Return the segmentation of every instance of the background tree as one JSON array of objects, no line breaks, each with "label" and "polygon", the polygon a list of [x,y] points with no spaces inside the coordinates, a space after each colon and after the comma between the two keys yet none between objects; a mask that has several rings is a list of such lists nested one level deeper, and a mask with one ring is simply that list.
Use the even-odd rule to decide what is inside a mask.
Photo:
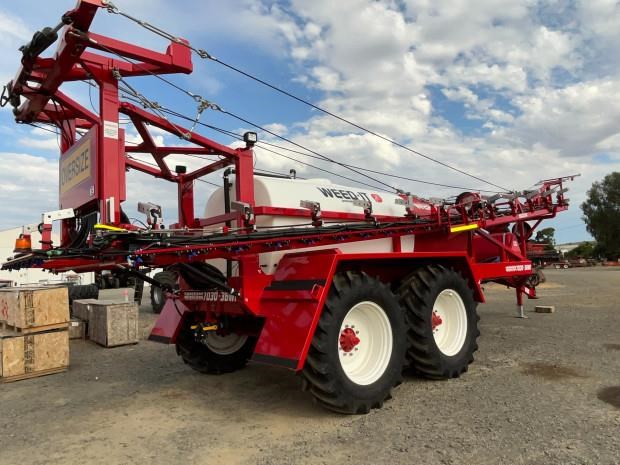
[{"label": "background tree", "polygon": [[583,242],[572,250],[566,253],[566,258],[592,258],[595,254],[595,243],[591,242]]},{"label": "background tree", "polygon": [[609,259],[617,259],[620,255],[620,172],[613,172],[605,177],[601,182],[594,182],[587,194],[587,199],[581,206],[588,232],[596,239],[599,250]]},{"label": "background tree", "polygon": [[555,242],[555,236],[554,238],[555,228],[550,227],[539,230],[536,234],[534,241],[540,244],[545,244],[545,250],[554,250]]}]

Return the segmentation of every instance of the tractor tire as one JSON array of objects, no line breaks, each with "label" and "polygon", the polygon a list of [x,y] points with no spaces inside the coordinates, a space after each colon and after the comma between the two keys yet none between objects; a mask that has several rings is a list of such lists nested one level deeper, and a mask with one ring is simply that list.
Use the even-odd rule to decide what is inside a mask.
[{"label": "tractor tire", "polygon": [[542,270],[543,269],[537,268],[528,278],[526,282],[526,285],[530,287],[536,287],[540,285],[541,284],[546,282],[546,278]]},{"label": "tractor tire", "polygon": [[73,285],[68,287],[69,304],[76,300],[91,299],[98,299],[99,289],[96,284],[90,284],[88,285]]},{"label": "tractor tire", "polygon": [[537,272],[533,272],[527,279],[525,283],[528,287],[534,288],[536,287],[541,283],[540,276]]},{"label": "tractor tire", "polygon": [[335,276],[313,338],[302,373],[304,389],[311,393],[318,404],[332,411],[349,414],[366,414],[373,408],[380,408],[387,399],[391,398],[391,389],[401,383],[406,349],[406,327],[403,313],[397,298],[385,284],[363,273],[346,271]]},{"label": "tractor tire", "polygon": [[186,364],[196,371],[206,374],[221,374],[233,372],[245,367],[254,350],[257,338],[233,333],[226,336],[222,336],[210,331],[203,342],[196,340],[191,330],[185,328],[180,331],[176,344],[176,351]]},{"label": "tractor tire", "polygon": [[465,279],[456,271],[437,265],[430,265],[419,269],[405,280],[399,289],[400,303],[405,312],[405,318],[408,326],[407,337],[408,341],[407,358],[408,365],[412,372],[431,379],[446,379],[459,377],[474,360],[473,354],[478,349],[477,340],[479,333],[478,325],[479,317],[476,310],[477,304],[474,299],[472,290]]},{"label": "tractor tire", "polygon": [[[152,310],[153,313],[157,314],[161,313],[166,301],[164,292],[161,288],[151,285],[150,293]],[[165,271],[154,274],[153,279],[163,284],[167,284],[173,288],[177,288],[177,274],[171,271]]]}]

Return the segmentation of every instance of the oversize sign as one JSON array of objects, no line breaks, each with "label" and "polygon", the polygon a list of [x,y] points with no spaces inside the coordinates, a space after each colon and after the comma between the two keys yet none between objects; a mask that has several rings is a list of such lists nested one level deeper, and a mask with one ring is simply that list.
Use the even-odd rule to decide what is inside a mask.
[{"label": "oversize sign", "polygon": [[59,186],[60,208],[77,208],[89,202],[96,197],[96,130],[94,127],[84,136],[70,149],[65,153],[61,155],[59,165]]}]

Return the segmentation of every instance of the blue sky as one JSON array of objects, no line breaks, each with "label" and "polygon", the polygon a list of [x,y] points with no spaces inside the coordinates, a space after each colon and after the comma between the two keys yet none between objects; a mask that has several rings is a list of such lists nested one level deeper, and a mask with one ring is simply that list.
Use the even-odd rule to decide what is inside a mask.
[{"label": "blue sky", "polygon": [[[527,188],[542,178],[583,173],[571,186],[572,209],[551,222],[561,243],[588,239],[578,206],[592,182],[620,168],[620,108],[619,7],[616,1],[507,1],[349,0],[345,2],[292,0],[280,2],[257,0],[206,1],[116,0],[117,7],[186,38],[220,58],[318,104],[432,156],[498,184],[517,189]],[[171,78],[178,83],[231,111],[274,130],[332,158],[375,169],[436,182],[485,189],[487,185],[455,173],[354,130],[209,61],[195,58],[195,74]],[[15,125],[7,108],[0,112],[0,229],[35,221],[41,211],[55,209],[57,204],[57,142],[52,134]],[[28,41],[35,29],[55,24],[62,13],[75,5],[74,0],[57,0],[43,10],[39,1],[25,0],[0,7],[0,79],[5,83],[15,74],[19,61],[18,47]],[[101,10],[91,30],[162,50],[166,42],[122,18]],[[163,204],[171,221],[176,217],[173,187],[138,174],[129,175],[129,212],[138,200],[151,200]],[[184,114],[195,115],[196,103],[155,79],[134,79],[134,85],[145,95]],[[257,167],[286,172],[292,167],[305,177],[332,177],[268,153],[257,151]],[[446,197],[460,192],[384,178],[387,182],[423,196]],[[210,112],[204,114],[201,121],[238,132],[248,129],[229,117]],[[80,84],[67,89],[89,107],[88,86]],[[199,186],[198,211],[202,208],[212,188],[204,183]],[[228,144],[231,140],[207,131],[203,134]],[[323,168],[338,172],[338,168],[320,163]]]}]

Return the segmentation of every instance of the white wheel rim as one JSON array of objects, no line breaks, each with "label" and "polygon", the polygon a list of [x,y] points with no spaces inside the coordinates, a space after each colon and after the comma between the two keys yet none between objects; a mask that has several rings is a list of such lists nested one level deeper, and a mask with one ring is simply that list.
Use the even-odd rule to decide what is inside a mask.
[{"label": "white wheel rim", "polygon": [[163,299],[163,291],[160,289],[155,289],[153,293],[153,300],[156,305],[159,305]]},{"label": "white wheel rim", "polygon": [[213,352],[220,355],[229,355],[234,353],[241,349],[247,340],[248,336],[246,335],[233,334],[233,333],[223,336],[219,335],[214,332],[209,332],[205,339],[205,345]]},{"label": "white wheel rim", "polygon": [[339,332],[338,349],[340,363],[345,374],[353,383],[360,385],[369,385],[375,382],[384,374],[390,362],[393,346],[393,336],[390,322],[385,312],[377,303],[365,301],[357,304],[350,309],[343,321]]},{"label": "white wheel rim", "polygon": [[461,350],[465,342],[467,334],[467,315],[464,303],[460,295],[455,290],[449,289],[444,289],[438,296],[433,307],[432,323],[434,340],[439,350],[446,356],[453,356]]}]

